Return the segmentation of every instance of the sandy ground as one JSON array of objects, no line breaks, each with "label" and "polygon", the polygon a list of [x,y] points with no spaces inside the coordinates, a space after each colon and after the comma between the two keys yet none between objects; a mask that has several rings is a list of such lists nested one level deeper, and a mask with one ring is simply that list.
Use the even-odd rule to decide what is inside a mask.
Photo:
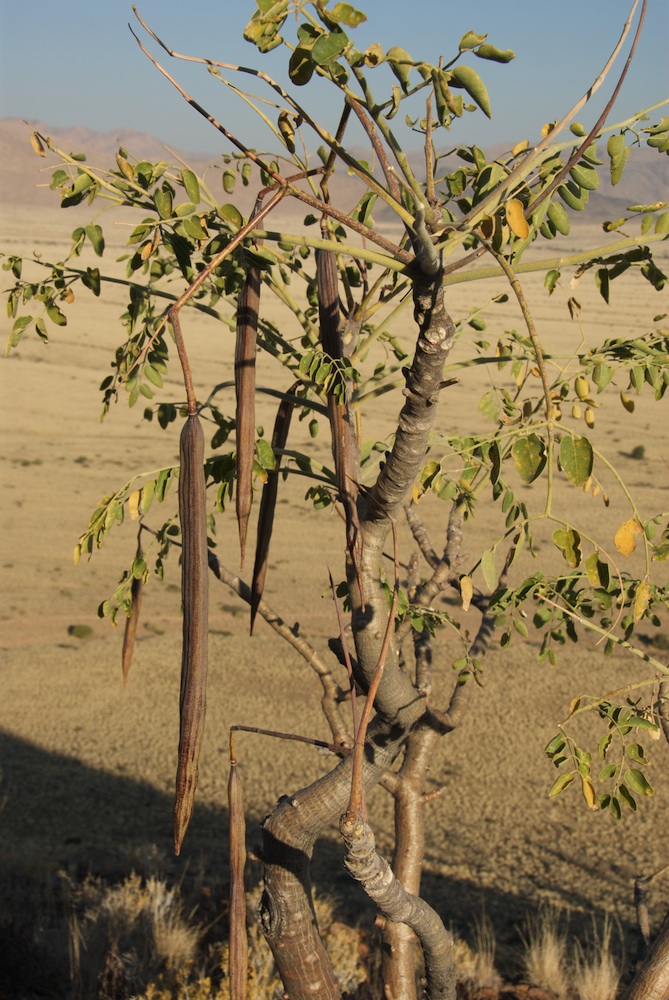
[{"label": "sandy ground", "polygon": [[[178,434],[142,421],[121,402],[101,424],[99,387],[120,334],[123,290],[112,287],[99,302],[83,290],[67,324],[45,347],[31,333],[1,366],[1,552],[0,843],[5,870],[100,872],[117,877],[131,870],[183,871],[186,864],[225,877],[227,728],[233,722],[326,736],[316,675],[261,622],[249,641],[245,609],[225,587],[212,580],[209,714],[196,811],[181,860],[175,862],[170,853],[171,798],[176,757],[180,629],[178,560],[169,560],[164,584],[147,586],[135,660],[127,689],[120,682],[121,631],[96,618],[97,605],[111,594],[136,545],[131,522],[114,531],[101,551],[75,569],[71,552],[99,499],[134,474],[177,462]],[[572,912],[579,932],[608,912],[628,930],[633,922],[632,885],[635,872],[650,873],[668,862],[666,832],[669,827],[669,746],[651,742],[655,796],[619,823],[587,812],[575,787],[556,801],[546,795],[555,774],[541,751],[575,695],[607,691],[645,675],[642,663],[619,654],[607,661],[589,640],[563,652],[557,668],[536,665],[537,645],[531,640],[489,653],[484,681],[462,726],[441,742],[432,765],[431,786],[446,788],[429,806],[424,893],[463,934],[484,911],[493,919],[502,949],[516,945],[524,920],[547,901]],[[343,565],[339,519],[303,506],[304,479],[283,484],[266,598],[321,651],[336,630],[333,608],[325,598],[328,565],[340,579]],[[666,508],[668,429],[662,405],[645,392],[630,415],[614,399],[591,433],[594,442],[607,447],[638,499],[644,517]],[[258,824],[279,796],[305,785],[332,765],[314,750],[247,735],[238,744],[247,793],[251,844],[258,839]],[[582,327],[589,343],[651,328],[654,316],[666,310],[666,296],[627,282],[616,283],[608,310],[587,278],[576,293],[583,306]],[[62,253],[62,236],[78,223],[56,212],[17,209],[5,208],[3,249],[40,250],[47,260]],[[208,320],[189,317],[186,331],[199,390],[231,378],[232,337]],[[582,331],[569,317],[563,292],[548,298],[539,275],[526,282],[536,320],[550,348],[565,353],[578,346]],[[444,435],[483,426],[475,405],[485,386],[486,373],[471,368],[443,400],[437,427]],[[565,512],[577,508],[583,525],[608,540],[628,513],[612,488],[610,508],[571,487],[557,497]],[[350,896],[335,830],[325,836],[315,861],[315,884]],[[435,646],[437,703],[447,703],[457,645],[446,637]],[[381,848],[388,850],[392,804],[380,789],[370,805]],[[387,437],[400,398],[393,395],[365,422],[365,435]],[[482,510],[470,525],[471,549],[500,534],[496,516]],[[232,521],[220,519],[220,559],[236,569],[239,554]],[[488,340],[520,322],[512,303],[491,309]],[[459,284],[449,292],[449,307],[457,320],[472,306],[471,287]],[[327,458],[326,426],[312,445],[304,424],[296,426],[293,442]],[[424,512],[439,546],[445,509],[436,502]],[[258,420],[270,428],[275,404],[260,399]],[[503,289],[491,281],[474,293],[479,304]],[[162,397],[180,400],[183,393],[173,372]],[[258,380],[284,385],[262,359]],[[67,632],[74,625],[89,625],[93,635],[82,641]],[[553,546],[539,538],[539,558],[553,561]],[[646,444],[646,459],[635,462],[628,456],[637,444]],[[594,720],[584,721],[581,734],[592,743]],[[220,406],[232,410],[231,392],[225,389]],[[287,332],[290,316],[277,313],[276,319]],[[594,229],[577,237],[598,239]]]}]

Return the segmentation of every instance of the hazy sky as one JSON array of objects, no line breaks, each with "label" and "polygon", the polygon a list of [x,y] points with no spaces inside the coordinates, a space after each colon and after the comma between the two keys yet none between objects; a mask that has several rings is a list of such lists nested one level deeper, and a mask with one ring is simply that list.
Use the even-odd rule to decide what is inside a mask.
[{"label": "hazy sky", "polygon": [[[512,48],[518,57],[508,65],[500,65],[469,57],[487,84],[492,99],[493,119],[490,123],[479,113],[467,116],[452,134],[452,141],[484,145],[535,137],[544,122],[558,117],[582,95],[602,67],[619,36],[632,0],[469,0],[361,0],[369,21],[350,33],[360,50],[377,41],[386,49],[399,43],[414,57],[436,62],[441,53],[448,59],[455,55],[460,37],[469,29],[488,34],[490,42],[500,48]],[[151,133],[172,146],[206,152],[226,149],[225,141],[190,108],[141,53],[126,25],[135,22],[129,2],[113,0],[0,0],[0,117],[22,117],[60,127],[81,124],[104,131],[129,128]],[[241,37],[244,25],[256,8],[254,0],[138,0],[139,11],[166,43],[181,52],[233,63],[255,64],[284,82],[285,48],[263,56]],[[616,121],[669,96],[667,41],[669,37],[669,3],[665,0],[650,0],[642,39],[611,121]],[[267,131],[229,90],[211,78],[204,67],[171,60],[149,40],[151,49],[194,97],[248,144],[264,149],[270,142]],[[327,126],[334,128],[340,104],[332,104],[335,89],[320,82],[297,91],[298,100],[325,116]],[[603,103],[596,98],[592,110],[579,116],[586,125]],[[609,94],[623,61],[599,93]],[[383,79],[384,69],[371,76],[372,82]]]}]

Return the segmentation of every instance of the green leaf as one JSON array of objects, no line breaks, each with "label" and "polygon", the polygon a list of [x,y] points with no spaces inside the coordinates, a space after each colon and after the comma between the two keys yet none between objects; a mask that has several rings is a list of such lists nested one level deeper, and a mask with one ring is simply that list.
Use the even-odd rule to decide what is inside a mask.
[{"label": "green leaf", "polygon": [[552,756],[560,752],[565,746],[565,740],[562,734],[558,734],[548,743],[544,749],[544,751],[548,756]]},{"label": "green leaf", "polygon": [[560,278],[560,271],[557,269],[551,269],[546,274],[544,280],[544,287],[548,290],[549,294],[552,294]]},{"label": "green leaf", "polygon": [[595,190],[599,187],[600,180],[597,172],[593,167],[585,166],[581,163],[574,165],[569,172],[576,185],[588,191]]},{"label": "green leaf", "polygon": [[320,36],[314,44],[311,50],[311,58],[314,63],[319,66],[326,66],[334,61],[342,54],[349,42],[348,36],[339,28],[337,27],[328,33]]},{"label": "green leaf", "polygon": [[587,438],[573,436],[564,436],[560,444],[559,455],[560,464],[569,481],[578,486],[583,485],[592,473],[594,455],[592,447]]},{"label": "green leaf", "polygon": [[154,192],[154,200],[158,213],[163,220],[171,217],[173,200],[171,191],[167,188],[159,189]]},{"label": "green leaf", "polygon": [[399,81],[405,93],[407,92],[410,71],[413,66],[413,60],[409,53],[400,46],[395,46],[388,50],[386,57],[394,74]]},{"label": "green leaf", "polygon": [[196,214],[184,219],[184,227],[188,235],[197,240],[204,240],[208,238],[208,234],[204,229],[200,220]]},{"label": "green leaf", "polygon": [[237,208],[233,204],[226,203],[218,207],[218,215],[236,229],[241,228],[243,221],[243,217]]},{"label": "green leaf", "polygon": [[327,11],[328,20],[344,24],[349,27],[354,28],[368,19],[362,11],[356,9],[350,4],[343,2],[338,2],[332,9]]},{"label": "green leaf", "polygon": [[480,34],[476,33],[472,30],[470,30],[462,37],[459,43],[459,50],[462,51],[471,50],[485,42],[487,38],[487,34]]},{"label": "green leaf", "polygon": [[16,347],[19,343],[25,330],[32,320],[32,316],[24,316],[17,319],[14,324],[8,341],[9,347]]},{"label": "green leaf", "polygon": [[57,305],[51,304],[46,307],[46,311],[49,318],[56,326],[65,326],[67,323],[67,319]]},{"label": "green leaf", "polygon": [[98,225],[90,225],[85,228],[86,235],[90,241],[96,255],[100,257],[103,255],[105,244],[102,228]]},{"label": "green leaf", "polygon": [[603,363],[598,363],[593,367],[592,374],[593,380],[597,387],[598,393],[601,393],[614,376],[614,371],[612,367]]},{"label": "green leaf", "polygon": [[633,796],[625,784],[620,784],[618,791],[620,797],[628,806],[633,811],[637,811],[637,803]]},{"label": "green leaf", "polygon": [[488,118],[491,118],[491,110],[489,96],[486,87],[480,77],[472,67],[466,66],[456,66],[450,73],[450,86],[464,89],[481,109]]},{"label": "green leaf", "polygon": [[491,390],[484,394],[479,403],[478,409],[486,418],[494,422],[498,421],[500,410],[500,406],[497,394]]},{"label": "green leaf", "polygon": [[578,567],[581,561],[580,536],[576,530],[571,528],[561,528],[554,531],[552,537],[553,542],[556,546],[562,552],[563,556],[569,567],[574,569]]},{"label": "green leaf", "polygon": [[663,212],[658,218],[655,225],[655,234],[664,234],[669,233],[669,212]]},{"label": "green leaf", "polygon": [[480,58],[493,61],[500,63],[507,63],[515,58],[515,54],[511,49],[501,50],[490,44],[483,44],[474,49],[474,54]]},{"label": "green leaf", "polygon": [[163,380],[161,375],[156,368],[149,364],[147,364],[144,369],[144,373],[148,381],[157,387],[162,388],[163,384]]},{"label": "green leaf", "polygon": [[570,221],[564,206],[558,202],[552,202],[548,208],[547,214],[549,219],[552,223],[557,231],[564,235],[568,235],[570,231]]},{"label": "green leaf", "polygon": [[512,457],[517,471],[521,479],[526,483],[531,483],[541,474],[546,463],[546,450],[543,440],[535,432],[525,437],[518,439],[512,447]]},{"label": "green leaf", "polygon": [[600,559],[599,553],[595,551],[588,556],[585,561],[586,574],[591,585],[596,588],[607,589],[609,584],[610,578],[608,563],[604,562]]},{"label": "green leaf", "polygon": [[101,278],[99,268],[92,268],[88,267],[86,271],[82,276],[82,283],[93,292],[94,296],[99,296],[101,289]]},{"label": "green leaf", "polygon": [[289,60],[289,76],[292,82],[297,86],[304,86],[310,81],[315,69],[315,64],[311,56],[311,47],[307,47],[300,45],[295,48]]},{"label": "green leaf", "polygon": [[653,789],[650,783],[642,772],[637,768],[631,768],[626,770],[624,777],[625,781],[633,791],[645,796],[651,796],[653,793]]},{"label": "green leaf", "polygon": [[629,758],[634,761],[641,764],[648,764],[649,762],[645,756],[643,747],[636,743],[632,743],[626,745],[626,753]]},{"label": "green leaf", "polygon": [[553,784],[549,792],[549,797],[555,797],[561,793],[575,778],[575,774],[573,773],[564,773],[558,776],[558,777]]},{"label": "green leaf", "polygon": [[255,448],[258,461],[262,468],[270,471],[276,468],[276,459],[272,448],[269,442],[264,438],[260,438],[256,441]]},{"label": "green leaf", "polygon": [[612,185],[616,185],[622,177],[623,171],[629,155],[629,149],[625,144],[625,135],[620,133],[609,137],[607,144],[607,151],[610,158],[610,172]]},{"label": "green leaf", "polygon": [[185,188],[188,198],[197,206],[200,201],[200,192],[198,180],[194,172],[189,169],[183,169],[181,172],[181,178]]},{"label": "green leaf", "polygon": [[648,731],[658,733],[658,726],[650,720],[640,716],[634,716],[629,720],[629,724],[637,728],[648,730]]},{"label": "green leaf", "polygon": [[580,211],[584,209],[588,201],[589,195],[588,191],[580,188],[573,180],[569,180],[566,184],[561,184],[558,188],[558,193],[567,206],[573,210]]}]

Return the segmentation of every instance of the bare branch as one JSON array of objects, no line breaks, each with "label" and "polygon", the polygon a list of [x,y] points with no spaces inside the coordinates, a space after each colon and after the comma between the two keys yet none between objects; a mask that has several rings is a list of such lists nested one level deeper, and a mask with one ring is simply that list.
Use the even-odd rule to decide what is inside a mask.
[{"label": "bare branch", "polygon": [[409,925],[418,936],[424,953],[427,979],[426,996],[431,1000],[455,1000],[456,977],[453,961],[453,937],[445,928],[437,912],[422,899],[407,892],[396,878],[387,862],[376,853],[374,836],[371,828],[359,818],[347,813],[340,822],[340,830],[347,848],[345,864],[350,874],[359,882],[384,915],[389,919]]}]

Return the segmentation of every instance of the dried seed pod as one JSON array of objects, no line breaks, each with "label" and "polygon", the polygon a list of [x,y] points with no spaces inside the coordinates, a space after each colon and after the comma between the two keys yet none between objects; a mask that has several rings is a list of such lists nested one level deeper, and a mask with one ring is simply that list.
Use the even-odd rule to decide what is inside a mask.
[{"label": "dried seed pod", "polygon": [[178,856],[191,817],[198,776],[198,763],[203,737],[206,706],[206,683],[208,648],[208,560],[206,514],[206,492],[204,470],[204,436],[199,417],[190,413],[181,432],[180,447],[179,508],[182,536],[182,578],[183,634],[180,707],[180,736],[174,812],[174,836],[175,852]]},{"label": "dried seed pod", "polygon": [[[272,448],[275,454],[276,463],[275,468],[268,473],[268,478],[262,489],[258,519],[256,549],[251,594],[251,608],[250,631],[252,635],[255,619],[264,588],[277,498],[281,455],[276,453],[285,447],[294,407],[294,398],[286,398],[280,403],[275,422],[272,439]],[[288,392],[288,397],[293,397],[300,383],[296,381]]]},{"label": "dried seed pod", "polygon": [[230,997],[234,1000],[245,1000],[246,994],[248,946],[246,923],[246,907],[244,883],[244,870],[246,858],[245,836],[246,832],[242,782],[237,772],[236,761],[232,752],[232,733],[231,735],[231,756],[228,786],[229,821],[230,895],[229,965],[230,987]]},{"label": "dried seed pod", "polygon": [[126,687],[134,649],[137,628],[141,607],[143,588],[143,579],[133,577],[131,588],[131,612],[126,621],[123,640],[122,659],[123,686]]},{"label": "dried seed pod", "polygon": [[[361,602],[364,608],[364,595],[361,572],[362,556],[362,538],[357,506],[359,472],[355,434],[351,421],[348,405],[339,401],[333,391],[328,396],[328,408],[332,437],[332,447],[340,499],[344,508],[346,523],[347,549],[352,562],[361,596]],[[341,358],[343,354],[338,287],[338,274],[334,252],[329,250],[318,250],[316,255],[317,271],[317,285],[321,342],[324,350],[331,358]]]},{"label": "dried seed pod", "polygon": [[236,495],[236,506],[241,552],[240,562],[243,567],[247,532],[252,500],[252,482],[255,442],[255,380],[256,348],[261,282],[259,268],[251,267],[248,273],[238,300],[235,359],[236,419],[236,472],[237,476]]}]

